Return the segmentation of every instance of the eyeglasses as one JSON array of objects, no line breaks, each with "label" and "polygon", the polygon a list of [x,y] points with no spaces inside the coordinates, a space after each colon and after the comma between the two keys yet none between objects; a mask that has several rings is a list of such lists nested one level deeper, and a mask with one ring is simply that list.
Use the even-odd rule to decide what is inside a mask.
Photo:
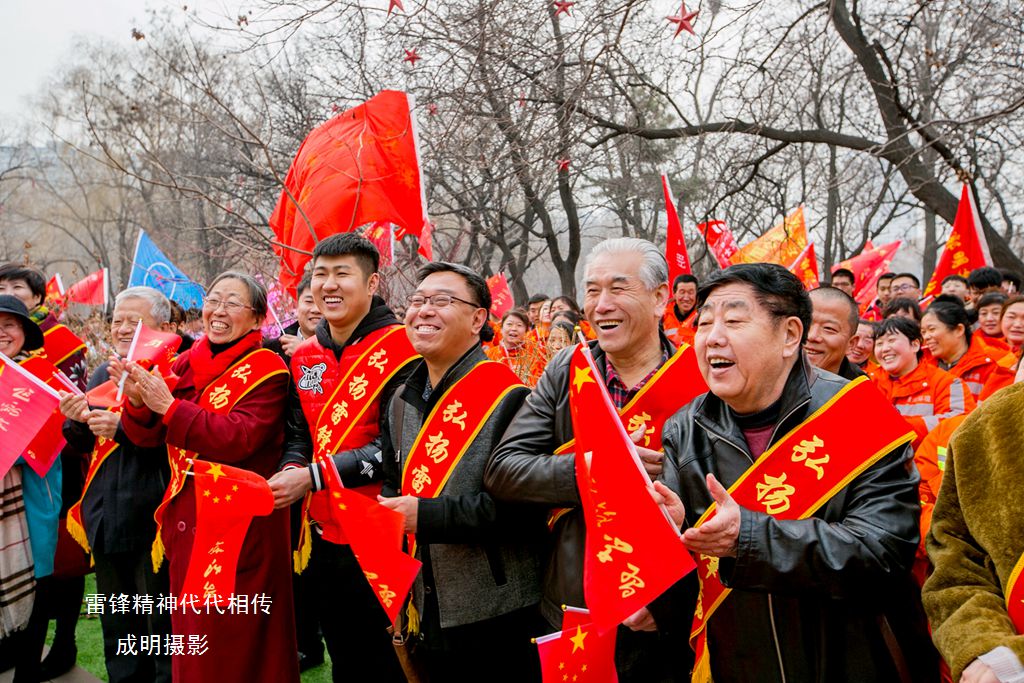
[{"label": "eyeglasses", "polygon": [[915,285],[909,284],[903,284],[898,286],[894,286],[890,288],[890,292],[897,293],[906,291],[910,291],[916,289]]},{"label": "eyeglasses", "polygon": [[212,298],[207,298],[203,304],[203,309],[214,312],[223,306],[226,312],[231,313],[236,313],[244,309],[256,310],[252,307],[235,301],[226,300],[224,301]]},{"label": "eyeglasses", "polygon": [[448,294],[437,294],[432,296],[414,295],[409,296],[406,301],[408,308],[420,308],[426,304],[431,304],[434,308],[439,309],[445,308],[455,301],[468,305],[474,308],[480,308],[479,304],[473,303]]}]

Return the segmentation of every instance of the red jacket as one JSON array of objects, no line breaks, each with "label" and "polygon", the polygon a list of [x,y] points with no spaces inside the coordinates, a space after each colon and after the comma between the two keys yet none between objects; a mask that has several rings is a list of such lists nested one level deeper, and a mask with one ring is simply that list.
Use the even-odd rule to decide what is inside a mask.
[{"label": "red jacket", "polygon": [[915,369],[903,377],[895,379],[882,372],[876,376],[876,384],[913,428],[918,436],[914,443],[915,449],[922,439],[944,419],[971,412],[977,404],[962,380],[930,364],[920,363]]}]

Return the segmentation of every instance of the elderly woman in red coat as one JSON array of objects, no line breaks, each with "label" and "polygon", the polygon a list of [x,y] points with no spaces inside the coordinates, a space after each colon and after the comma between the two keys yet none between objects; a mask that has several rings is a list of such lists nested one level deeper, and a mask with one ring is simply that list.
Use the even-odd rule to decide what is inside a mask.
[{"label": "elderly woman in red coat", "polygon": [[[267,294],[262,285],[248,275],[229,271],[214,279],[202,309],[206,335],[172,363],[171,391],[158,371],[147,372],[134,363],[112,363],[111,376],[116,380],[127,371],[126,393],[130,400],[121,420],[126,436],[139,446],[167,445],[172,467],[172,481],[156,516],[160,526],[154,549],[154,562],[167,555],[172,593],[181,593],[196,533],[196,487],[188,473],[195,463],[205,461],[228,464],[268,477],[276,471],[283,443],[283,415],[287,401],[288,371],[276,353],[261,348],[260,326],[267,312]],[[241,545],[233,594],[249,597],[249,614],[221,614],[199,602],[199,615],[190,606],[172,613],[172,634],[184,636],[185,653],[173,657],[174,681],[262,681],[272,671],[274,681],[299,681],[292,595],[288,509],[280,509],[267,516],[254,517]],[[189,637],[206,638],[206,654],[189,654]],[[265,596],[258,609],[252,609],[253,597]],[[269,601],[269,615],[262,611]]]}]

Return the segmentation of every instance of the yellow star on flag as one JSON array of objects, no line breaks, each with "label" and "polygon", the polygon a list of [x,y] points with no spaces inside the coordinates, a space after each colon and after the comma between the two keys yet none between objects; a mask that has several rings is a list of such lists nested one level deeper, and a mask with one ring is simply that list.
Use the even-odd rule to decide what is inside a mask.
[{"label": "yellow star on flag", "polygon": [[210,463],[210,467],[207,473],[212,476],[215,484],[219,476],[225,476],[221,465],[216,463]]},{"label": "yellow star on flag", "polygon": [[592,368],[588,367],[586,368],[575,368],[573,382],[577,393],[579,392],[583,384],[590,382],[594,384],[595,380],[591,375]]},{"label": "yellow star on flag", "polygon": [[584,642],[585,638],[589,633],[582,631],[581,626],[578,625],[576,635],[571,637],[570,639],[573,644],[572,654],[579,650],[585,649]]}]

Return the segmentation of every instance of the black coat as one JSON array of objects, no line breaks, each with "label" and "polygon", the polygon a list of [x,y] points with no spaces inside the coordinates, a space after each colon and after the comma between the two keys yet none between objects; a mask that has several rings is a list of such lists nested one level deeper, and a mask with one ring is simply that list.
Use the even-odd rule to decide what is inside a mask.
[{"label": "black coat", "polygon": [[[721,581],[732,591],[710,619],[708,629],[713,679],[718,683],[746,681],[901,681],[895,660],[902,660],[912,680],[938,680],[935,655],[928,637],[917,587],[909,573],[919,536],[918,474],[912,464],[913,451],[903,445],[863,472],[807,520],[778,520],[760,511],[742,509],[737,556],[720,560]],[[725,487],[731,486],[754,462],[734,414],[722,400],[709,393],[699,397],[665,423],[663,436],[666,458],[663,481],[681,496],[686,509],[686,526],[693,526],[713,501],[707,489],[705,475],[712,472]],[[770,440],[774,443],[835,395],[848,381],[810,366],[801,355],[783,390],[779,420]],[[661,626],[673,618],[688,626],[693,614],[690,606],[673,609],[671,593],[658,600],[653,610]],[[850,438],[870,422],[870,415],[850,420]]]}]

